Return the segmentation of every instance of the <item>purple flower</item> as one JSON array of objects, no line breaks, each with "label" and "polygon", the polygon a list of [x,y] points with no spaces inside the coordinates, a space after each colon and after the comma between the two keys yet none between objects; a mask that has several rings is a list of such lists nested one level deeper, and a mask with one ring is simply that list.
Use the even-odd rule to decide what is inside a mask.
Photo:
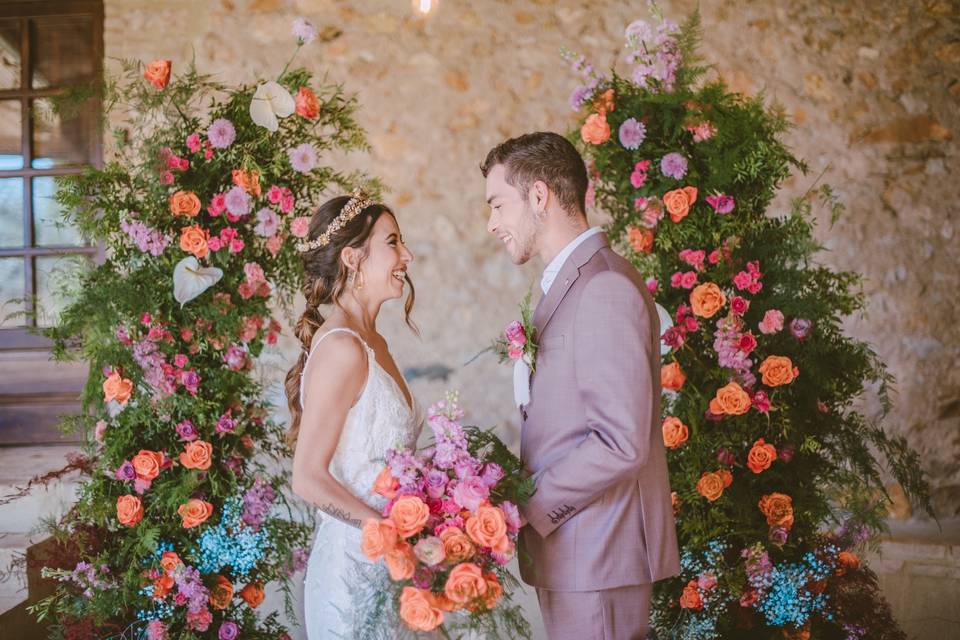
[{"label": "purple flower", "polygon": [[434,469],[427,472],[425,479],[425,490],[429,498],[438,499],[444,494],[448,480],[447,474],[439,470]]},{"label": "purple flower", "polygon": [[619,128],[618,134],[621,145],[628,150],[634,150],[638,148],[646,138],[646,128],[644,124],[631,117],[624,121]]},{"label": "purple flower", "polygon": [[592,87],[585,85],[579,85],[574,90],[570,96],[569,101],[572,110],[578,111],[593,91]]},{"label": "purple flower", "polygon": [[791,461],[795,454],[796,449],[795,445],[791,444],[785,444],[779,451],[779,457],[782,461],[786,463]]},{"label": "purple flower", "polygon": [[274,235],[278,228],[279,218],[274,212],[267,208],[261,208],[256,214],[258,223],[254,228],[254,232],[260,236],[267,237]]},{"label": "purple flower", "polygon": [[301,547],[297,547],[292,550],[287,569],[288,576],[292,576],[294,574],[304,570],[308,563],[309,555],[306,549]]},{"label": "purple flower", "polygon": [[235,141],[236,133],[233,123],[226,119],[220,118],[213,121],[207,131],[207,137],[212,147],[222,149],[229,147]]},{"label": "purple flower", "polygon": [[228,212],[236,216],[246,216],[250,211],[250,197],[240,186],[234,186],[225,194],[224,203]]},{"label": "purple flower", "polygon": [[176,430],[182,441],[192,441],[198,438],[198,433],[196,428],[190,420],[185,420],[176,425]]},{"label": "purple flower", "polygon": [[235,622],[227,620],[222,623],[218,631],[218,636],[219,640],[235,640],[239,634],[239,627]]},{"label": "purple flower", "polygon": [[305,44],[311,42],[317,38],[317,29],[310,21],[302,17],[298,17],[293,21],[291,30],[292,34],[297,38],[299,44]]},{"label": "purple flower", "polygon": [[215,430],[218,433],[228,433],[233,431],[236,426],[236,421],[232,419],[231,415],[233,410],[229,410],[219,417]]},{"label": "purple flower", "polygon": [[734,209],[735,203],[734,199],[732,196],[721,194],[715,194],[713,195],[707,196],[706,200],[715,211],[717,214],[728,214]]},{"label": "purple flower", "polygon": [[181,380],[182,383],[189,393],[196,394],[199,388],[200,378],[196,371],[192,369],[183,372]]},{"label": "purple flower", "polygon": [[687,173],[687,161],[685,157],[679,153],[673,152],[662,157],[660,164],[661,173],[666,176],[673,178],[680,181]]},{"label": "purple flower", "polygon": [[136,473],[134,468],[130,461],[124,460],[122,464],[115,470],[115,477],[120,480],[132,480],[136,478]]},{"label": "purple flower", "polygon": [[453,490],[453,499],[459,505],[471,511],[476,511],[480,504],[489,497],[489,489],[480,477],[475,476],[471,476],[460,481]]},{"label": "purple flower", "polygon": [[492,462],[485,465],[481,474],[481,478],[488,487],[493,487],[503,478],[505,473],[502,467],[495,463]]},{"label": "purple flower", "polygon": [[246,365],[247,361],[246,356],[246,352],[242,347],[235,344],[231,344],[224,354],[223,358],[229,369],[233,371],[241,371]]},{"label": "purple flower", "polygon": [[718,462],[727,466],[733,466],[736,461],[735,456],[732,452],[722,446],[717,452],[717,458]]},{"label": "purple flower", "polygon": [[812,321],[800,318],[794,318],[789,325],[789,329],[794,338],[800,341],[804,340],[810,335],[812,328]]},{"label": "purple flower", "polygon": [[315,148],[308,143],[303,143],[292,149],[288,149],[287,152],[292,168],[301,173],[308,173],[316,167],[317,163],[317,152]]},{"label": "purple flower", "polygon": [[243,496],[243,508],[241,516],[242,520],[254,530],[258,530],[260,526],[265,520],[275,498],[276,494],[271,485],[258,477],[250,488]]},{"label": "purple flower", "polygon": [[781,546],[786,543],[789,535],[789,530],[783,527],[771,527],[769,531],[769,538],[772,543],[778,546]]}]

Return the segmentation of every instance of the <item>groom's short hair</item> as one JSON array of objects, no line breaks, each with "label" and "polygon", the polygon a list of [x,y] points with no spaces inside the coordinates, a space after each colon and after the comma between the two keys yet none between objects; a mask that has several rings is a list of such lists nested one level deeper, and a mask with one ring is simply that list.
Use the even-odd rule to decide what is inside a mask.
[{"label": "groom's short hair", "polygon": [[530,187],[538,180],[544,182],[556,196],[561,206],[570,215],[585,215],[585,200],[588,187],[588,178],[583,158],[571,142],[558,134],[551,132],[535,132],[506,140],[490,150],[480,167],[484,177],[497,165],[504,165],[506,172],[506,182],[518,190],[523,198],[527,197]]}]

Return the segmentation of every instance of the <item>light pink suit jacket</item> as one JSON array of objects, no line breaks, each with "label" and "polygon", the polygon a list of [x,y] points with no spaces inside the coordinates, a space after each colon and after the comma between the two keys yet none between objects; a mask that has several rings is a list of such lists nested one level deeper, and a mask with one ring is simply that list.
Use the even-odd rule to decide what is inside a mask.
[{"label": "light pink suit jacket", "polygon": [[638,271],[611,249],[605,235],[597,234],[584,241],[568,258],[534,312],[539,347],[529,404],[522,408],[521,456],[528,471],[534,474],[537,491],[523,511],[530,525],[521,530],[521,575],[528,584],[547,590],[592,591],[649,583],[677,575],[680,570],[665,451],[661,433],[659,319],[651,297]]}]

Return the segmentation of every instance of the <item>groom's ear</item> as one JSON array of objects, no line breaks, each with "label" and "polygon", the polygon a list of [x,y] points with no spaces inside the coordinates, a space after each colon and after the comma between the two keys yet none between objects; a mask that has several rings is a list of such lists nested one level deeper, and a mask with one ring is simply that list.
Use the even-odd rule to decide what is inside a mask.
[{"label": "groom's ear", "polygon": [[549,189],[545,182],[539,180],[534,182],[530,189],[530,204],[534,211],[538,216],[544,214],[548,204],[550,193]]}]

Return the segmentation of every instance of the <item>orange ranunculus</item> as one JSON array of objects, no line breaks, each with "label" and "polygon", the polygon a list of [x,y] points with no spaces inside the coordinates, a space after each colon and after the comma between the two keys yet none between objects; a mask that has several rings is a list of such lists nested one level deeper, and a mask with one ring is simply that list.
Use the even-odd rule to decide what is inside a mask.
[{"label": "orange ranunculus", "polygon": [[164,461],[164,456],[162,453],[148,450],[141,450],[132,458],[131,463],[136,473],[137,478],[144,480],[151,481],[157,477]]},{"label": "orange ranunculus", "polygon": [[680,606],[683,608],[698,610],[702,609],[703,603],[696,580],[690,580],[683,590],[680,600]]},{"label": "orange ranunculus", "polygon": [[180,462],[185,468],[206,470],[211,466],[212,450],[212,444],[201,440],[195,440],[186,444],[184,452],[180,453],[179,458]]},{"label": "orange ranunculus", "polygon": [[858,556],[852,552],[842,551],[838,555],[838,561],[839,565],[836,570],[836,576],[842,576],[849,570],[859,568],[860,564]]},{"label": "orange ranunculus", "polygon": [[143,74],[145,79],[151,84],[157,88],[162,89],[168,84],[172,64],[170,60],[162,60],[158,59],[151,62],[146,66]]},{"label": "orange ranunculus", "polygon": [[469,537],[456,527],[449,527],[441,532],[440,537],[444,544],[444,550],[446,559],[449,563],[453,564],[467,560],[474,555],[475,549]]},{"label": "orange ranunculus", "polygon": [[178,513],[182,519],[182,528],[191,528],[200,525],[212,515],[214,506],[210,503],[199,499],[191,499],[178,507]]},{"label": "orange ranunculus", "polygon": [[652,229],[641,228],[630,226],[627,230],[627,239],[632,249],[638,253],[651,253],[654,242],[654,233]]},{"label": "orange ranunculus", "polygon": [[410,579],[414,575],[416,567],[416,559],[414,555],[412,546],[406,542],[401,540],[396,542],[394,546],[386,551],[384,555],[384,559],[390,575],[393,580],[398,581]]},{"label": "orange ranunculus", "polygon": [[301,86],[294,98],[295,104],[295,112],[302,117],[309,120],[317,119],[319,113],[319,105],[317,97],[307,86]]},{"label": "orange ranunculus", "polygon": [[430,591],[407,586],[403,588],[400,598],[400,617],[407,626],[416,631],[428,632],[433,630],[443,622],[443,611],[436,604],[435,599]]},{"label": "orange ranunculus", "polygon": [[171,195],[169,199],[169,209],[174,216],[196,217],[201,209],[201,203],[197,195],[190,191],[184,191],[180,190]]},{"label": "orange ranunculus", "polygon": [[485,595],[488,587],[479,566],[473,563],[462,563],[453,568],[448,577],[444,589],[445,595],[454,602],[463,605]]},{"label": "orange ranunculus", "polygon": [[719,473],[713,472],[704,472],[701,477],[696,486],[696,491],[711,502],[716,500],[722,495],[724,488],[724,479]]},{"label": "orange ranunculus", "polygon": [[167,551],[162,554],[160,562],[161,568],[167,573],[172,573],[182,562],[178,554],[172,551]]},{"label": "orange ranunculus", "polygon": [[258,171],[254,170],[249,171],[245,171],[241,169],[236,169],[232,171],[232,180],[235,185],[240,187],[248,193],[258,196],[262,195],[262,191],[259,179],[260,175]]},{"label": "orange ranunculus", "polygon": [[661,386],[665,389],[676,391],[680,390],[685,382],[686,376],[677,362],[673,362],[662,366],[660,374]]},{"label": "orange ranunculus", "polygon": [[671,504],[673,511],[675,515],[679,513],[680,509],[680,503],[678,495],[676,491],[671,491]]},{"label": "orange ranunculus", "polygon": [[721,478],[725,489],[729,487],[732,483],[733,478],[732,474],[729,470],[725,468],[721,468],[716,472]]},{"label": "orange ranunculus", "polygon": [[709,318],[716,314],[726,303],[726,298],[724,294],[716,284],[712,283],[705,283],[697,286],[692,290],[689,297],[693,314],[703,317]]},{"label": "orange ranunculus", "polygon": [[756,475],[770,467],[772,463],[777,457],[777,452],[774,446],[765,442],[764,438],[759,438],[753,445],[748,454],[747,461],[747,465]]},{"label": "orange ranunculus", "polygon": [[116,509],[118,521],[125,526],[135,526],[142,518],[144,514],[144,510],[141,501],[138,497],[129,494],[117,497]]},{"label": "orange ranunculus", "polygon": [[390,518],[396,526],[398,534],[403,538],[408,538],[420,532],[425,525],[429,517],[429,508],[418,496],[402,496],[392,506],[390,512]]},{"label": "orange ranunculus", "polygon": [[716,397],[710,400],[709,407],[712,414],[719,415],[741,415],[747,412],[751,405],[751,400],[749,394],[737,383],[733,381],[717,390]]},{"label": "orange ranunculus", "polygon": [[688,427],[677,418],[669,415],[662,423],[662,435],[664,443],[667,448],[674,449],[678,448],[688,440],[689,432]]},{"label": "orange ranunculus", "polygon": [[767,517],[767,525],[784,527],[788,529],[792,527],[794,517],[792,505],[792,498],[785,494],[774,492],[774,493],[762,496],[758,506],[763,514]]},{"label": "orange ranunculus", "polygon": [[115,400],[123,405],[131,396],[133,385],[131,380],[122,378],[119,372],[113,370],[103,383],[102,387],[104,395],[105,402],[109,402]]},{"label": "orange ranunculus", "polygon": [[175,584],[175,580],[173,576],[165,573],[154,580],[152,597],[156,599],[164,599],[170,592]]},{"label": "orange ranunculus", "polygon": [[255,609],[263,602],[265,595],[262,582],[257,581],[247,584],[240,592],[240,596],[250,608]]},{"label": "orange ranunculus", "polygon": [[581,129],[581,136],[584,142],[596,145],[602,144],[610,138],[611,132],[610,127],[606,119],[605,115],[597,114],[590,114]]},{"label": "orange ranunculus", "polygon": [[604,115],[615,110],[614,94],[614,90],[611,88],[605,91],[594,99],[593,106],[596,112],[601,115]]},{"label": "orange ranunculus", "polygon": [[222,575],[217,575],[215,585],[210,588],[209,599],[210,605],[215,609],[223,610],[228,607],[233,597],[234,591],[234,587],[231,581]]},{"label": "orange ranunculus", "polygon": [[208,244],[209,236],[209,232],[198,225],[192,225],[181,229],[180,246],[183,251],[193,254],[198,258],[203,258],[208,255],[209,251]]},{"label": "orange ranunculus", "polygon": [[675,223],[679,222],[687,216],[692,205],[696,201],[697,195],[697,187],[687,186],[679,189],[672,190],[664,194],[662,200],[671,219]]},{"label": "orange ranunculus", "polygon": [[373,490],[373,492],[389,499],[396,497],[397,489],[399,486],[399,481],[393,477],[389,466],[385,466],[375,480]]},{"label": "orange ranunculus", "polygon": [[397,535],[394,523],[390,519],[378,520],[372,518],[365,521],[362,530],[361,550],[368,559],[375,562],[388,551],[393,548],[397,541]]},{"label": "orange ranunculus", "polygon": [[507,527],[504,512],[498,507],[484,504],[479,506],[474,515],[470,516],[465,523],[465,529],[471,540],[481,547],[487,547],[501,553],[509,550],[510,542],[507,536]]},{"label": "orange ranunculus", "polygon": [[759,371],[762,375],[761,380],[764,384],[773,387],[791,383],[799,374],[798,368],[794,366],[790,358],[785,356],[769,356],[760,364]]}]

